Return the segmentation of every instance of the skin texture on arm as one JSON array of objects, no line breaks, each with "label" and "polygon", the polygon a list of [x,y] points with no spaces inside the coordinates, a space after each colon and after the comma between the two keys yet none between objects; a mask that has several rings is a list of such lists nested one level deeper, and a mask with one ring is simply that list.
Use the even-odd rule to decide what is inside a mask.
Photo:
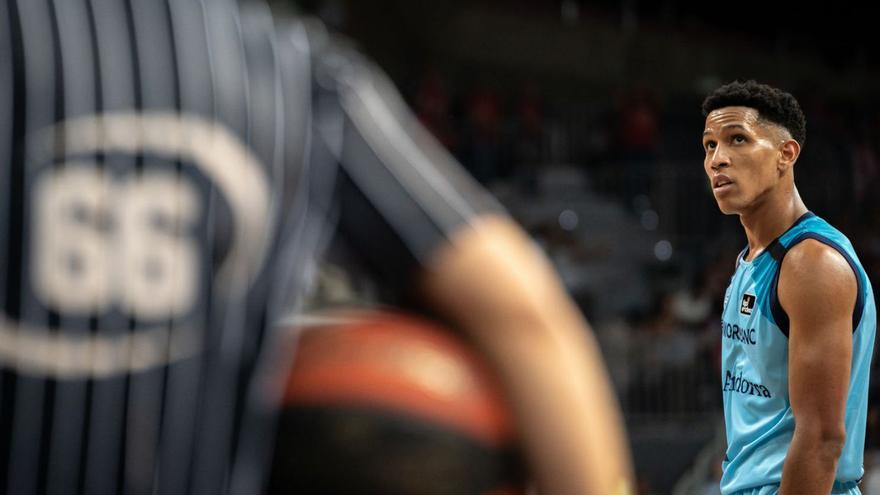
[{"label": "skin texture on arm", "polygon": [[815,240],[807,240],[793,247],[782,263],[777,295],[790,320],[789,343],[789,393],[795,421],[794,435],[784,463],[780,495],[827,495],[831,490],[839,458],[845,442],[845,410],[850,373],[852,350],[852,318],[858,287],[854,273],[846,261],[837,251]]},{"label": "skin texture on arm", "polygon": [[433,304],[464,331],[493,366],[502,382],[520,432],[527,458],[541,494],[620,495],[632,493],[630,457],[618,408],[596,344],[586,323],[565,292],[551,266],[526,235],[510,219],[485,214],[454,235],[451,242],[434,254],[421,280],[425,294]]}]

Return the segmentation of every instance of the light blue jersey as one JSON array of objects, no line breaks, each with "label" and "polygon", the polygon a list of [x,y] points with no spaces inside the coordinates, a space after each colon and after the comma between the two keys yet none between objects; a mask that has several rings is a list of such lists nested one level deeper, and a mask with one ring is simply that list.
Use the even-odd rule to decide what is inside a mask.
[{"label": "light blue jersey", "polygon": [[726,293],[722,321],[722,387],[728,448],[723,466],[721,490],[724,495],[753,492],[757,487],[765,487],[772,493],[781,480],[784,460],[792,439],[795,425],[788,389],[788,317],[779,304],[776,291],[780,266],[785,254],[796,244],[806,239],[814,239],[832,247],[844,256],[857,276],[858,294],[853,319],[853,349],[849,390],[846,406],[846,442],[838,464],[834,493],[856,490],[855,483],[862,478],[870,364],[876,329],[876,311],[872,288],[864,270],[847,238],[824,220],[808,212],[752,261],[745,261],[745,252],[739,257],[736,270]]}]

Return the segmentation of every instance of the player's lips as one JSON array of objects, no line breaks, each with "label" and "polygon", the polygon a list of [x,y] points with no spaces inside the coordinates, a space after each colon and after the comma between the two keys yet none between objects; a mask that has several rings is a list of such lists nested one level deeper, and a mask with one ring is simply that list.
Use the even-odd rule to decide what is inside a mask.
[{"label": "player's lips", "polygon": [[730,178],[725,175],[718,175],[713,177],[712,184],[713,190],[717,191],[723,189],[730,188],[734,183]]}]

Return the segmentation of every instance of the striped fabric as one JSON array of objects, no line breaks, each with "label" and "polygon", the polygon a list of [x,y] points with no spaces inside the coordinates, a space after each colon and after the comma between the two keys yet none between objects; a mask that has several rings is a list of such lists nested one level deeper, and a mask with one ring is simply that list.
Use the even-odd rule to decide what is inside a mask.
[{"label": "striped fabric", "polygon": [[0,492],[19,494],[258,493],[264,485],[273,440],[272,425],[277,400],[265,377],[282,371],[289,360],[274,354],[272,322],[296,309],[326,239],[337,232],[369,261],[375,277],[388,287],[402,288],[440,242],[476,215],[500,209],[416,123],[387,79],[369,63],[311,23],[294,20],[275,22],[265,5],[219,0],[2,0],[0,7],[0,443]]}]

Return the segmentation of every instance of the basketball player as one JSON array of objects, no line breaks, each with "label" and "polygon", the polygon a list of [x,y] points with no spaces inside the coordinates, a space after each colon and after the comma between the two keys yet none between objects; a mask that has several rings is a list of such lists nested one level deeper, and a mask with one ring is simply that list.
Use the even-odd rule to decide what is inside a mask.
[{"label": "basketball player", "polygon": [[717,89],[702,103],[706,122],[702,140],[705,151],[704,168],[721,212],[739,215],[749,243],[737,259],[736,269],[725,296],[722,326],[722,371],[724,410],[728,446],[721,481],[722,494],[826,495],[830,493],[859,494],[857,484],[862,475],[869,370],[876,329],[876,310],[871,286],[848,238],[806,208],[794,184],[794,168],[805,142],[805,118],[796,99],[784,91],[751,81],[730,83]]},{"label": "basketball player", "polygon": [[223,0],[3,0],[0,4],[0,436],[0,493],[257,494],[265,485],[278,392],[265,378],[274,374],[272,322],[302,300],[324,241],[336,230],[362,255],[389,288],[416,291],[438,312],[469,335],[497,371],[506,389],[539,488],[546,494],[625,494],[630,471],[620,421],[597,350],[586,326],[549,267],[526,236],[417,124],[389,83],[368,61],[336,45],[326,33],[295,21],[278,28],[264,6]]}]

